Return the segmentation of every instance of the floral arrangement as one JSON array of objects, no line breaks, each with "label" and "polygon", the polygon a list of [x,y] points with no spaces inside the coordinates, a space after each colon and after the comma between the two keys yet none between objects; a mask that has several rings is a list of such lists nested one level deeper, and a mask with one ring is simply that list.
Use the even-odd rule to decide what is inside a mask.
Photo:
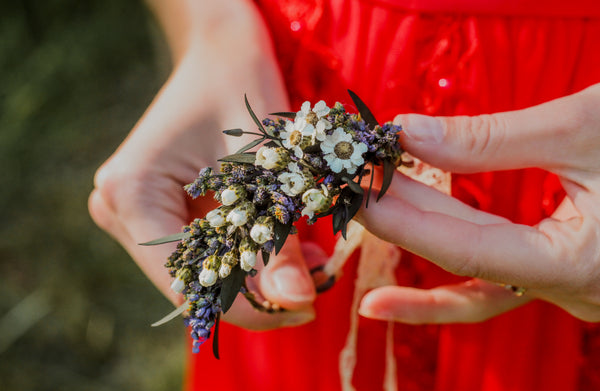
[{"label": "floral arrangement", "polygon": [[[182,232],[142,244],[151,245],[179,241],[177,248],[165,265],[174,279],[171,288],[185,297],[185,304],[154,325],[159,325],[186,311],[185,324],[190,328],[194,352],[213,335],[213,352],[218,357],[218,326],[221,313],[227,313],[238,293],[243,294],[256,309],[268,312],[283,311],[278,306],[259,302],[246,285],[246,277],[256,275],[255,267],[260,257],[266,266],[272,252],[278,253],[289,234],[295,233],[294,223],[306,215],[309,225],[324,216],[332,215],[333,231],[345,237],[348,224],[366,199],[366,205],[373,183],[375,166],[383,166],[383,179],[378,199],[386,192],[396,166],[400,164],[402,151],[398,141],[401,128],[391,123],[380,125],[367,107],[353,92],[349,92],[359,114],[348,114],[340,102],[329,108],[323,100],[312,106],[306,101],[297,113],[283,112],[271,114],[278,119],[269,118],[259,121],[246,99],[246,106],[257,127],[256,133],[237,129],[225,130],[225,134],[236,137],[248,134],[257,137],[234,154],[220,159],[222,165],[219,173],[209,167],[201,170],[196,180],[184,188],[193,199],[213,191],[215,199],[222,205],[183,228]],[[360,184],[370,175],[369,190],[366,194]]]}]

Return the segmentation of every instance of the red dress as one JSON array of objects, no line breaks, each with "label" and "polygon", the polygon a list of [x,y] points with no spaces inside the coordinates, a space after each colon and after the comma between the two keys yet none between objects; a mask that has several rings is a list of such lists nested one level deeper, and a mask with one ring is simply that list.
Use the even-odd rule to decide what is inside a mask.
[{"label": "red dress", "polygon": [[[486,1],[464,0],[352,0],[259,0],[258,4],[272,35],[293,107],[298,108],[303,101],[350,102],[345,89],[353,89],[368,105],[380,121],[390,121],[396,114],[409,112],[436,115],[472,115],[524,108],[575,92],[600,81],[600,3],[596,0],[500,0]],[[600,328],[575,319],[557,307],[543,302],[535,302],[481,324],[413,326],[396,324],[394,337],[399,391],[451,391],[600,390]],[[346,341],[356,262],[347,263],[342,279],[332,289],[317,298],[317,320],[302,327],[258,333],[223,324],[221,331],[221,361],[213,360],[210,346],[191,356],[187,385],[190,390],[340,390],[338,355]],[[464,202],[521,223],[532,225],[551,214],[564,195],[556,178],[538,169],[453,176],[453,194]],[[361,318],[358,343],[358,360],[352,383],[359,390],[380,390],[383,382],[386,323]],[[405,253],[396,274],[399,285],[430,287],[459,280],[429,263]],[[329,252],[335,242],[327,223],[300,230],[303,240],[316,240]]]}]

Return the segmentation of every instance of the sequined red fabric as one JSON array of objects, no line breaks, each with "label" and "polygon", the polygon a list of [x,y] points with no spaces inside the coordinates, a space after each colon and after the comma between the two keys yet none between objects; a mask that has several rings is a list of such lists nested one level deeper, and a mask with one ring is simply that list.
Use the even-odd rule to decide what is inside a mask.
[{"label": "sequined red fabric", "polygon": [[[434,115],[472,115],[524,108],[581,90],[600,81],[600,2],[583,0],[565,2],[491,1],[485,10],[469,7],[483,2],[460,0],[455,10],[452,1],[430,0],[427,8],[419,8],[419,2],[395,0],[366,1],[320,0],[262,0],[257,2],[270,28],[293,107],[298,107],[304,101],[350,102],[345,90],[351,88],[366,102],[380,121],[391,120],[398,113],[413,112]],[[394,338],[399,391],[519,391],[532,390],[583,391],[600,390],[600,327],[578,321],[561,310],[546,303],[536,302],[481,324],[469,325],[419,326],[396,325]],[[317,300],[317,321],[302,327],[257,333],[226,325],[222,325],[221,361],[213,360],[210,347],[191,357],[186,386],[191,390],[339,390],[338,356],[347,336],[356,260],[347,263],[342,280]],[[463,202],[531,226],[551,214],[564,195],[557,178],[543,171],[532,169],[453,176],[453,194]],[[357,368],[352,382],[357,390],[382,390],[385,360],[385,323],[362,319],[360,324]],[[397,272],[398,284],[428,287],[459,280],[425,261],[405,253]],[[317,241],[329,252],[335,243],[328,221],[300,231],[303,239]]]}]

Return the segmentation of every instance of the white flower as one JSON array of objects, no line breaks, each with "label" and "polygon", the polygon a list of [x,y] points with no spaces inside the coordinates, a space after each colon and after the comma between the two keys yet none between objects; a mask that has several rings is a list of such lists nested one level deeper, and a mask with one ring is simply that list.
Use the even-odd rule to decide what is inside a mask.
[{"label": "white flower", "polygon": [[243,207],[237,207],[228,214],[226,220],[234,226],[239,227],[244,225],[248,222],[249,214],[247,208]]},{"label": "white flower", "polygon": [[232,205],[239,199],[239,197],[235,190],[231,189],[226,189],[222,191],[221,196],[222,204],[227,206]]},{"label": "white flower", "polygon": [[282,173],[278,176],[278,180],[282,183],[281,190],[287,195],[291,196],[295,196],[302,193],[306,186],[306,178],[302,171],[298,166],[297,163],[290,163],[288,166],[289,172]]},{"label": "white flower", "polygon": [[185,282],[180,278],[182,277],[177,276],[170,286],[173,291],[177,293],[180,293],[184,290],[185,286]]},{"label": "white flower", "polygon": [[226,224],[226,220],[224,211],[221,208],[217,208],[207,213],[206,218],[206,219],[212,227],[220,227]]},{"label": "white flower", "polygon": [[240,256],[240,267],[245,271],[250,271],[256,265],[257,259],[257,255],[255,252],[251,251],[243,251]]},{"label": "white flower", "polygon": [[351,135],[347,133],[340,127],[335,129],[332,135],[328,135],[324,141],[320,144],[321,150],[325,153],[324,158],[333,172],[340,173],[344,168],[350,174],[355,173],[357,167],[365,163],[362,156],[368,149],[367,145],[361,142],[354,142]]},{"label": "white flower", "polygon": [[296,121],[303,121],[314,126],[316,130],[312,136],[312,140],[314,144],[315,138],[320,141],[324,140],[326,136],[325,130],[332,128],[332,125],[326,118],[330,111],[330,109],[323,100],[322,100],[315,104],[312,110],[310,108],[310,102],[308,101],[304,102],[296,116]]},{"label": "white flower", "polygon": [[305,192],[302,196],[302,200],[305,205],[301,213],[303,216],[306,215],[310,218],[314,217],[314,213],[324,212],[328,209],[331,204],[331,199],[329,195],[328,191],[326,187],[322,185],[322,190],[314,189],[310,189]]},{"label": "white flower", "polygon": [[205,268],[200,272],[199,277],[199,281],[201,285],[205,287],[209,287],[215,284],[217,279],[217,272],[211,269]]},{"label": "white flower", "polygon": [[297,158],[303,158],[303,153],[302,146],[304,137],[312,137],[315,132],[315,127],[302,118],[296,118],[295,122],[287,121],[285,128],[285,131],[281,132],[280,137],[281,137],[283,146],[292,151]]},{"label": "white flower", "polygon": [[273,224],[269,224],[265,222],[260,221],[260,219],[257,219],[257,223],[252,227],[250,232],[250,236],[256,243],[261,245],[272,239],[273,233]]},{"label": "white flower", "polygon": [[284,148],[271,148],[263,146],[264,147],[259,148],[256,155],[255,165],[263,167],[267,169],[280,169],[284,167],[289,161],[289,156],[287,152]]}]

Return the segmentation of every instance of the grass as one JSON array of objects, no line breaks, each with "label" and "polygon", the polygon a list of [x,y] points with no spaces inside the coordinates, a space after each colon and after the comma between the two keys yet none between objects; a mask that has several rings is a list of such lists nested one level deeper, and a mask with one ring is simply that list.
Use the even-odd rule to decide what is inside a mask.
[{"label": "grass", "polygon": [[40,2],[30,1],[6,2],[0,6],[0,242],[0,390],[175,390],[181,388],[184,354],[184,329],[179,321],[155,330],[148,325],[171,310],[171,306],[143,275],[120,246],[94,225],[87,212],[87,197],[92,188],[94,171],[114,150],[139,118],[166,77],[168,66],[157,46],[157,28],[141,2],[113,0],[51,0]]}]

